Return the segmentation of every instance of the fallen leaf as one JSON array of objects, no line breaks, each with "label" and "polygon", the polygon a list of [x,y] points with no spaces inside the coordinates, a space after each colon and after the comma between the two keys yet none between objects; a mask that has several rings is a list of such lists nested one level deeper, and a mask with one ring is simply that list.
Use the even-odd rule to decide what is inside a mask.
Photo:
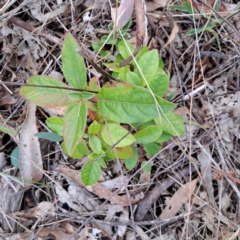
[{"label": "fallen leaf", "polygon": [[33,135],[38,132],[36,124],[36,118],[35,114],[36,110],[36,105],[33,104],[29,102],[27,104],[27,111],[25,120],[22,126],[21,133],[20,131],[19,152],[19,158],[21,177],[22,177],[24,182],[39,181],[42,179],[43,173],[43,167],[39,141],[37,137]]},{"label": "fallen leaf", "polygon": [[192,181],[187,183],[179,188],[175,193],[169,200],[167,203],[167,205],[163,211],[160,216],[160,219],[165,219],[170,218],[175,216],[181,207],[190,197],[195,189],[198,179],[196,179]]},{"label": "fallen leaf", "polygon": [[67,234],[59,230],[58,230],[51,228],[43,228],[39,229],[34,231],[36,232],[34,232],[37,236],[42,238],[51,237],[51,236],[55,238],[53,239],[60,240],[66,240],[70,239],[71,234]]},{"label": "fallen leaf", "polygon": [[60,167],[59,170],[62,173],[71,179],[76,183],[79,184],[84,187],[89,191],[100,197],[110,201],[113,204],[118,204],[122,206],[128,206],[131,204],[135,204],[139,201],[133,199],[129,199],[125,196],[120,196],[116,194],[113,195],[113,193],[107,189],[102,185],[100,183],[96,183],[95,185],[88,187],[85,186],[82,182],[80,178],[79,171],[69,169]]},{"label": "fallen leaf", "polygon": [[171,43],[173,41],[179,30],[179,27],[175,21],[173,23],[173,28],[171,33],[167,42],[164,46],[165,47]]}]

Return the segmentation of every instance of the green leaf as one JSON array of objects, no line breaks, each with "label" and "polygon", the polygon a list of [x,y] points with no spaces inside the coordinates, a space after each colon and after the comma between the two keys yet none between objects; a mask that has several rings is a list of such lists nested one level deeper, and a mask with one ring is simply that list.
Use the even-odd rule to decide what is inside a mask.
[{"label": "green leaf", "polygon": [[10,156],[11,156],[11,162],[13,166],[17,169],[20,169],[19,158],[19,147],[16,147],[12,152]]},{"label": "green leaf", "polygon": [[85,163],[82,168],[81,173],[81,179],[84,184],[84,185],[89,186],[94,185],[99,179],[101,175],[101,170],[100,165],[97,160],[96,162],[94,159],[91,159]]},{"label": "green leaf", "polygon": [[91,125],[89,126],[88,131],[89,134],[98,134],[100,130],[101,125],[96,121],[93,121]]},{"label": "green leaf", "polygon": [[89,85],[88,90],[99,92],[100,88],[98,79],[96,78],[98,77],[92,77],[89,81]]},{"label": "green leaf", "polygon": [[162,143],[167,141],[171,139],[172,137],[172,135],[165,132],[163,132],[161,136],[154,142],[158,143]]},{"label": "green leaf", "polygon": [[141,81],[139,77],[136,73],[132,72],[127,72],[126,77],[126,81],[131,84],[133,84],[131,85],[141,86]]},{"label": "green leaf", "polygon": [[101,37],[101,42],[107,45],[111,45],[114,44],[114,39],[112,35],[110,38],[106,35],[105,35]]},{"label": "green leaf", "polygon": [[70,155],[71,156],[73,154],[74,150],[81,139],[84,133],[85,127],[86,127],[87,113],[87,108],[85,103],[83,102],[75,102],[67,108],[67,109],[64,116],[64,126],[63,137],[65,142],[65,146],[67,151]]},{"label": "green leaf", "polygon": [[[140,78],[142,82],[142,86],[145,86],[146,84],[145,80],[148,81],[150,79],[154,76],[158,69],[159,65],[159,59],[158,52],[157,50],[153,50],[146,53],[139,59],[138,63],[139,69],[140,67],[141,73],[139,70],[135,65],[135,67],[134,71],[137,73]],[[145,79],[143,79],[142,74],[144,75]]]},{"label": "green leaf", "polygon": [[[127,86],[122,84],[118,84],[114,87],[108,88],[103,87],[100,91],[98,95],[98,108],[100,113],[106,118],[115,122],[124,123],[131,123],[144,122],[156,118],[158,115],[158,113],[155,101],[151,93],[147,89],[135,86]],[[160,113],[169,111],[174,108],[175,104],[170,103],[159,97],[156,97],[157,101],[161,108]]]},{"label": "green leaf", "polygon": [[45,139],[53,142],[58,142],[62,141],[62,137],[55,133],[51,132],[40,132],[33,135],[39,138]]},{"label": "green leaf", "polygon": [[159,59],[159,68],[162,69],[164,68],[164,63],[162,59]]},{"label": "green leaf", "polygon": [[100,140],[97,136],[91,135],[89,137],[89,144],[93,152],[97,154],[100,154],[101,150],[101,142]]},{"label": "green leaf", "polygon": [[[71,93],[67,90],[55,88],[37,87],[29,87],[25,86],[20,89],[20,94],[24,97],[29,100],[33,103],[37,105],[42,107],[53,108],[55,107],[64,105],[69,99],[69,98],[68,94]],[[61,82],[53,78],[45,76],[32,76],[28,82],[28,84],[41,85],[45,85],[55,87],[68,87],[68,86]]]},{"label": "green leaf", "polygon": [[[118,142],[121,138],[122,140],[115,146],[118,147],[122,147],[130,145],[135,141],[135,139],[132,134],[130,134],[129,135],[127,130],[118,124],[110,123],[106,126],[104,125],[101,132],[101,135],[103,139],[107,144],[111,146]],[[128,134],[127,136],[124,135]]]},{"label": "green leaf", "polygon": [[147,173],[151,172],[151,164],[146,162],[147,161],[143,161],[141,164],[141,167],[143,171]]},{"label": "green leaf", "polygon": [[[134,48],[130,42],[126,41],[126,43],[124,41],[119,41],[117,47],[118,50],[121,55],[124,59],[128,58],[131,54],[130,55],[129,50],[130,50],[132,54],[134,52]],[[126,44],[127,44],[127,46],[125,45]]]},{"label": "green leaf", "polygon": [[105,162],[101,156],[102,155],[104,155],[104,153],[105,152],[101,151],[101,155],[94,153],[90,153],[92,154],[88,155],[88,158],[92,160],[96,160],[94,161],[97,162],[101,167],[106,168],[107,168],[107,166]]},{"label": "green leaf", "polygon": [[177,115],[172,112],[168,112],[160,119],[161,118],[156,118],[155,121],[158,125],[162,126],[164,132],[171,134],[173,136],[180,136],[184,134],[185,132],[185,128],[181,120],[178,115]]},{"label": "green leaf", "polygon": [[189,121],[189,120],[181,116],[178,116],[184,124],[185,123],[186,123],[190,125],[191,124],[193,126],[205,128],[203,126],[198,123],[193,121]]},{"label": "green leaf", "polygon": [[69,154],[66,149],[65,144],[65,143],[64,141],[61,145],[63,149],[64,153],[73,159],[79,159],[83,157],[84,156],[85,156],[89,155],[89,151],[84,140],[82,138],[82,141],[81,139],[73,150],[72,154]]},{"label": "green leaf", "polygon": [[159,69],[157,73],[148,81],[150,89],[152,90],[154,94],[160,97],[164,96],[167,92],[169,87],[169,75],[163,70]]},{"label": "green leaf", "polygon": [[94,51],[94,52],[98,52],[101,48],[103,44],[100,40],[96,40],[98,41],[93,41],[92,43],[92,47]]},{"label": "green leaf", "polygon": [[118,79],[125,81],[126,77],[126,74],[130,72],[130,70],[129,66],[124,66],[126,67],[121,67],[118,75]]},{"label": "green leaf", "polygon": [[160,148],[161,145],[160,145],[156,143],[148,143],[143,145],[144,149],[148,155],[152,157],[153,156],[157,154],[159,152]]},{"label": "green leaf", "polygon": [[8,129],[7,127],[0,125],[0,131],[8,134],[16,135],[18,133],[16,131],[12,129]]},{"label": "green leaf", "polygon": [[55,117],[51,117],[47,119],[46,122],[47,126],[54,132],[61,136],[63,136],[63,125],[64,123],[63,118]]},{"label": "green leaf", "polygon": [[127,31],[131,25],[132,23],[132,17],[128,22],[122,29],[123,32]]},{"label": "green leaf", "polygon": [[140,125],[139,129],[142,130],[150,126],[155,125],[155,121],[154,120],[150,120],[150,121],[145,122]]},{"label": "green leaf", "polygon": [[138,152],[136,147],[132,147],[134,154],[131,158],[125,160],[124,163],[126,167],[128,170],[132,170],[136,165],[138,161]]},{"label": "green leaf", "polygon": [[76,51],[80,49],[80,48],[79,44],[77,42],[73,37],[72,35],[68,33],[65,38],[63,43],[62,58],[62,65],[63,73],[66,79],[71,86],[75,88],[87,89],[86,74],[86,70],[83,57]]},{"label": "green leaf", "polygon": [[136,133],[134,136],[136,139],[136,143],[140,143],[144,144],[148,143],[153,142],[159,138],[161,136],[162,132],[162,128],[160,126],[156,126],[150,126]]},{"label": "green leaf", "polygon": [[[114,149],[113,149],[109,151],[105,154],[104,159],[107,161],[114,160],[118,157],[119,159],[124,160],[131,158],[134,154],[133,150],[131,146],[127,146],[125,147],[119,148],[115,148],[115,151],[114,150]],[[115,152],[116,150],[117,157],[116,158]],[[105,150],[107,150],[106,148]],[[109,149],[109,146],[108,147]]]},{"label": "green leaf", "polygon": [[136,60],[138,61],[145,53],[149,52],[149,51],[148,47],[144,46],[140,48],[136,56]]}]

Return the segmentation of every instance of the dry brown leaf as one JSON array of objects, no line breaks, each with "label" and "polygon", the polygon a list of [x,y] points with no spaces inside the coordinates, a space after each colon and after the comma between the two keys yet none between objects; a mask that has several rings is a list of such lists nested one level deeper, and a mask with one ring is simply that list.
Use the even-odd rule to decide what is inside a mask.
[{"label": "dry brown leaf", "polygon": [[175,21],[173,21],[173,28],[171,33],[167,42],[164,46],[165,47],[171,43],[174,39],[179,30],[179,27]]},{"label": "dry brown leaf", "polygon": [[175,216],[183,204],[190,198],[192,194],[195,189],[198,179],[196,179],[192,181],[187,183],[179,188],[167,203],[167,205],[160,216],[161,219],[171,218],[171,217]]},{"label": "dry brown leaf", "polygon": [[43,220],[45,218],[50,215],[52,215],[52,217],[55,213],[55,208],[53,203],[44,201],[42,202],[40,202],[37,207],[34,208],[32,214],[35,217]]},{"label": "dry brown leaf", "polygon": [[35,234],[39,237],[45,238],[48,237],[52,237],[50,236],[54,237],[55,240],[68,240],[70,238],[71,234],[67,234],[59,230],[58,230],[51,228],[43,228],[41,229],[35,230]]},{"label": "dry brown leaf", "polygon": [[120,196],[116,194],[113,195],[113,193],[107,189],[102,185],[100,183],[96,183],[96,184],[90,187],[86,187],[82,182],[80,178],[79,171],[69,169],[60,167],[59,170],[62,173],[71,179],[76,183],[79,184],[84,187],[89,191],[95,194],[101,198],[103,198],[110,201],[113,204],[118,204],[122,206],[129,206],[130,204],[134,204],[138,202],[138,201],[133,199],[129,199],[125,196]]},{"label": "dry brown leaf", "polygon": [[33,104],[29,102],[27,104],[27,111],[25,120],[22,126],[22,128],[20,133],[19,150],[20,148],[19,159],[21,175],[21,176],[25,182],[34,181],[39,181],[42,179],[43,173],[43,167],[39,141],[37,137],[33,135],[38,132],[36,124],[36,118],[35,114],[36,110],[36,105]]},{"label": "dry brown leaf", "polygon": [[67,106],[58,106],[60,107],[50,108],[45,108],[43,109],[47,112],[49,112],[52,114],[50,115],[56,114],[62,116],[64,115],[67,108]]},{"label": "dry brown leaf", "polygon": [[[211,155],[210,151],[209,146],[204,146],[204,149],[201,150],[201,151],[197,153],[197,156],[199,163],[200,161],[202,177],[204,181],[204,184],[207,184],[209,194],[214,192],[213,191],[212,176],[211,161],[205,152],[207,152],[211,157]],[[204,151],[202,150],[206,150]],[[211,197],[213,197],[212,195]]]},{"label": "dry brown leaf", "polygon": [[60,222],[61,227],[65,229],[67,234],[73,234],[77,229],[69,223],[65,221],[64,222]]}]

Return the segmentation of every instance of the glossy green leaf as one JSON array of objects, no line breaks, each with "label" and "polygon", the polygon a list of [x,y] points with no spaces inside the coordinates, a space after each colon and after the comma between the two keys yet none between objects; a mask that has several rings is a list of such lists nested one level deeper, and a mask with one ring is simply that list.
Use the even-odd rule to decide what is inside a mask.
[{"label": "glossy green leaf", "polygon": [[83,57],[76,51],[80,49],[80,48],[79,44],[77,42],[73,37],[72,35],[68,33],[65,38],[63,43],[62,58],[62,67],[63,73],[66,79],[71,86],[75,88],[87,89],[86,74],[86,70]]},{"label": "glossy green leaf", "polygon": [[[153,50],[146,53],[139,59],[138,64],[139,67],[141,71],[140,73],[139,69],[135,66],[134,72],[136,72],[141,80],[142,84],[142,86],[145,86],[146,84],[145,80],[148,81],[150,79],[154,76],[158,69],[159,65],[159,58],[157,50]],[[142,74],[144,75],[145,79],[143,79]]]},{"label": "glossy green leaf", "polygon": [[7,128],[7,127],[0,125],[0,131],[8,134],[16,135],[17,133],[15,130]]},{"label": "glossy green leaf", "polygon": [[51,132],[41,132],[34,134],[36,137],[48,140],[54,142],[58,142],[62,141],[62,137],[55,133]]},{"label": "glossy green leaf", "polygon": [[136,147],[132,147],[134,154],[131,158],[125,160],[124,163],[126,167],[128,170],[132,170],[136,165],[138,161],[138,151]]},{"label": "glossy green leaf", "polygon": [[142,130],[141,130],[134,135],[134,136],[136,139],[136,143],[141,143],[143,144],[153,142],[159,138],[161,136],[162,132],[162,128],[160,126],[156,126],[156,125],[154,126],[150,126]]},{"label": "glossy green leaf", "polygon": [[63,118],[55,117],[51,117],[47,119],[46,122],[47,126],[54,132],[61,136],[63,136],[63,125],[64,123]]},{"label": "glossy green leaf", "polygon": [[13,166],[17,169],[20,169],[19,158],[19,147],[16,147],[12,152],[10,156],[11,156],[11,162]]},{"label": "glossy green leaf", "polygon": [[156,143],[148,143],[143,145],[144,149],[149,156],[153,156],[157,154],[159,152],[160,148],[161,145]]},{"label": "glossy green leaf", "polygon": [[91,134],[98,134],[100,130],[101,125],[96,121],[91,122],[93,123],[88,127],[88,133]]},{"label": "glossy green leaf", "polygon": [[141,164],[141,168],[144,172],[148,173],[151,172],[151,164],[146,162],[147,161],[143,161]]},{"label": "glossy green leaf", "polygon": [[[100,113],[106,118],[115,122],[124,123],[129,123],[144,122],[156,118],[158,115],[158,113],[155,101],[151,93],[147,89],[135,86],[127,86],[122,84],[118,84],[114,87],[108,88],[103,87],[100,91],[98,95],[98,108]],[[172,110],[175,105],[159,97],[156,97],[157,101],[161,108],[162,109],[158,111],[161,113],[161,111],[166,112]]]},{"label": "glossy green leaf", "polygon": [[160,97],[162,97],[167,93],[169,86],[169,75],[163,70],[159,69],[157,73],[148,81],[150,89],[152,90],[154,94]]},{"label": "glossy green leaf", "polygon": [[64,116],[64,126],[63,137],[65,142],[65,146],[67,151],[70,155],[71,156],[73,154],[74,150],[81,139],[84,133],[85,127],[86,127],[87,113],[87,108],[85,103],[83,102],[75,102],[67,108],[67,109]]},{"label": "glossy green leaf", "polygon": [[115,146],[118,147],[123,147],[131,145],[135,140],[135,139],[132,134],[128,134],[128,131],[120,125],[112,123],[110,123],[108,124],[103,126],[101,133],[101,135],[103,139],[107,144],[111,146],[118,142],[121,138],[122,140]]},{"label": "glossy green leaf", "polygon": [[155,121],[158,125],[162,126],[164,132],[171,134],[173,136],[182,136],[185,132],[185,128],[181,120],[178,115],[177,115],[172,112],[167,112],[164,117],[163,115],[160,120],[160,118],[156,118]]},{"label": "glossy green leaf", "polygon": [[127,72],[126,77],[126,81],[130,84],[138,86],[141,86],[141,81],[139,77],[136,73],[132,72]]},{"label": "glossy green leaf", "polygon": [[[55,88],[39,87],[29,87],[25,86],[20,89],[20,94],[25,98],[29,100],[33,103],[37,105],[42,107],[53,108],[55,107],[64,105],[69,99],[69,95],[70,91],[62,89]],[[41,85],[45,85],[55,87],[68,87],[68,86],[61,82],[53,78],[45,76],[32,76],[29,81],[28,84]]]},{"label": "glossy green leaf", "polygon": [[99,179],[101,175],[101,169],[100,165],[97,160],[91,159],[85,163],[82,168],[81,173],[81,179],[84,184],[84,185],[89,186],[94,185]]},{"label": "glossy green leaf", "polygon": [[[130,55],[129,50],[130,50],[132,54],[134,52],[134,48],[130,42],[126,41],[126,43],[124,41],[119,41],[117,47],[118,50],[121,55],[124,59],[128,58],[131,54]],[[126,44],[127,44],[127,46],[125,45]]]},{"label": "glossy green leaf", "polygon": [[72,153],[70,155],[67,151],[65,146],[65,142],[64,141],[61,145],[63,149],[64,153],[73,159],[79,159],[83,157],[84,156],[90,155],[89,154],[90,152],[89,151],[84,140],[83,139],[79,141],[75,148],[74,148]]},{"label": "glossy green leaf", "polygon": [[89,145],[94,153],[99,154],[100,154],[101,150],[101,143],[100,139],[96,136],[94,135],[90,135],[89,138]]}]

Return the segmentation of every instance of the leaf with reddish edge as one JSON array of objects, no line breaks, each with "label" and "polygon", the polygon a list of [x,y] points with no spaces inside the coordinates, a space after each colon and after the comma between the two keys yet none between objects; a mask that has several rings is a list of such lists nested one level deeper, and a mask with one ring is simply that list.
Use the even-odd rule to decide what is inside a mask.
[{"label": "leaf with reddish edge", "polygon": [[20,89],[20,94],[24,97],[29,100],[33,103],[39,106],[48,108],[52,108],[64,105],[69,99],[68,93],[69,95],[70,91],[69,90],[61,89],[57,88],[58,87],[68,87],[68,86],[61,82],[53,78],[46,76],[32,76],[29,81],[28,84],[38,85],[42,85],[56,87],[56,88],[38,87],[31,87],[25,86]]}]

